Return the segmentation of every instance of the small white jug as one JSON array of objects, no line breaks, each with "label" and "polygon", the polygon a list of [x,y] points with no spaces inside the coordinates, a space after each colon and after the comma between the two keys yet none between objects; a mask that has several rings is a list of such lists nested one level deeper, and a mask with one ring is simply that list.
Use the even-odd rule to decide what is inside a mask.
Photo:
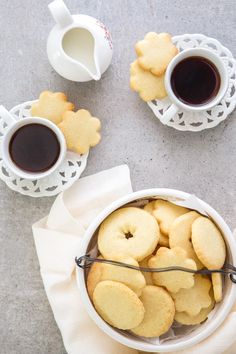
[{"label": "small white jug", "polygon": [[63,0],[55,0],[48,5],[56,24],[49,34],[47,45],[47,52],[50,63],[57,73],[69,80],[79,82],[84,82],[92,80],[99,80],[110,64],[112,57],[112,41],[111,36],[105,25],[95,18],[85,15],[71,15]]}]

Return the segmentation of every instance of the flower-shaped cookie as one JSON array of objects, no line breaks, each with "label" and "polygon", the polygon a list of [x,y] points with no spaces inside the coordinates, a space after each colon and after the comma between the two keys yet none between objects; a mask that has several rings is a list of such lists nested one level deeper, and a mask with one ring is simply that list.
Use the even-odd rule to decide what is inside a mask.
[{"label": "flower-shaped cookie", "polygon": [[38,102],[34,103],[32,106],[31,111],[31,115],[34,116],[39,117],[46,118],[52,121],[53,123],[58,124],[62,121],[62,117],[65,112],[68,111],[73,111],[74,109],[74,104],[70,102],[67,101],[67,98],[65,94],[61,92],[58,92],[54,93],[49,91],[45,91],[40,94],[40,96]]},{"label": "flower-shaped cookie", "polygon": [[146,34],[145,39],[138,42],[135,47],[138,58],[138,62],[141,67],[145,70],[150,70],[154,74],[158,76],[163,75],[169,63],[172,59],[178,52],[178,50],[172,42],[170,34],[166,33],[162,33],[158,34],[154,32],[150,32]]},{"label": "flower-shaped cookie", "polygon": [[[162,268],[174,266],[178,266],[190,269],[197,270],[196,263],[191,259],[187,258],[187,254],[186,251],[179,247],[176,247],[172,249],[162,247],[158,249],[158,250],[155,256],[154,256],[149,260],[148,265],[151,268]],[[152,273],[152,277],[154,285],[162,286],[166,287],[169,291],[173,293],[177,293],[180,289],[184,288],[186,289],[191,288],[194,284],[194,274],[181,271],[172,271],[167,274],[163,272],[157,273]]]},{"label": "flower-shaped cookie", "polygon": [[176,294],[173,293],[172,296],[175,302],[176,312],[186,312],[189,316],[194,316],[198,315],[203,308],[208,308],[211,304],[212,300],[209,293],[211,288],[211,281],[207,278],[206,278],[201,275],[195,275],[195,279],[194,286],[189,289],[182,289]]},{"label": "flower-shaped cookie", "polygon": [[151,101],[151,100],[159,98],[159,99],[163,98],[167,95],[164,84],[164,75],[158,77],[152,74],[151,72],[143,70],[138,63],[137,59],[136,61],[135,61],[131,64],[130,69],[130,85],[133,90],[139,93],[140,97],[145,101]]},{"label": "flower-shaped cookie", "polygon": [[88,152],[89,148],[94,146],[98,144],[101,138],[99,131],[101,127],[101,124],[99,119],[91,116],[90,112],[86,110],[82,109],[76,112],[68,111],[63,116],[63,120],[58,126],[64,134],[66,141],[68,149],[76,152],[82,154]]}]

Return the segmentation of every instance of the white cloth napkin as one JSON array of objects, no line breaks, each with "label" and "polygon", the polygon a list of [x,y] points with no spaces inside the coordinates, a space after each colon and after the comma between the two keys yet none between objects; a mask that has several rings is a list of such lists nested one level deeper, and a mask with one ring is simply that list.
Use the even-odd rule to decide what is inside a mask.
[{"label": "white cloth napkin", "polygon": [[[129,170],[126,164],[79,180],[68,190],[58,196],[54,203],[48,216],[33,225],[33,231],[44,287],[58,326],[61,332],[65,347],[69,354],[139,354],[136,350],[131,349],[116,342],[101,331],[88,316],[83,306],[77,286],[75,275],[75,258],[79,253],[80,243],[86,229],[93,219],[103,208],[118,198],[132,192]],[[227,352],[223,352],[235,342],[236,312],[232,312],[221,327],[209,338],[192,348],[180,353],[185,354],[195,354],[199,353],[206,354],[236,354],[236,345],[232,346]]]}]

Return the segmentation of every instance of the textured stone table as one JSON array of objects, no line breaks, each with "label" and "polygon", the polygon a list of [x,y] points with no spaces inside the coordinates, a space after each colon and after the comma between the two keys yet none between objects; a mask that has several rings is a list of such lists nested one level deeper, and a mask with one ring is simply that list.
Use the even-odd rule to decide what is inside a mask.
[{"label": "textured stone table", "polygon": [[[48,0],[33,1],[29,0],[0,0],[0,66],[1,78],[0,103],[9,108],[23,101],[34,99],[43,89],[63,90],[77,106],[87,108],[95,115],[101,118],[103,125],[103,138],[101,144],[91,152],[84,176],[120,164],[127,163],[130,167],[134,190],[151,187],[171,187],[195,193],[214,206],[222,215],[233,229],[236,225],[236,150],[235,146],[236,132],[236,112],[216,128],[200,133],[183,133],[163,126],[154,118],[150,109],[129,88],[129,64],[134,58],[134,43],[150,30],[158,31],[167,31],[173,34],[192,33],[200,32],[219,39],[236,55],[236,0],[108,0],[68,0],[67,2],[72,12],[81,12],[101,19],[111,30],[114,42],[114,58],[111,66],[104,76],[102,81],[82,84],[72,83],[61,78],[53,71],[48,62],[45,49],[47,33],[54,24],[47,8]],[[10,190],[0,181],[0,354],[65,354],[63,344],[44,291],[41,279],[31,231],[31,224],[48,213],[54,198],[34,199],[22,196]]]}]

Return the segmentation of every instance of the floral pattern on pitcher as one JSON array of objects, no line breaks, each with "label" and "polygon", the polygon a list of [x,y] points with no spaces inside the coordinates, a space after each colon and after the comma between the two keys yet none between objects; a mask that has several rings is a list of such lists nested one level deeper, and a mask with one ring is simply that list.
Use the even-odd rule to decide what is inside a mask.
[{"label": "floral pattern on pitcher", "polygon": [[97,20],[96,19],[96,24],[101,28],[104,30],[105,34],[104,33],[104,37],[108,42],[109,46],[112,51],[113,47],[113,44],[111,35],[108,29],[107,28],[101,21]]}]

